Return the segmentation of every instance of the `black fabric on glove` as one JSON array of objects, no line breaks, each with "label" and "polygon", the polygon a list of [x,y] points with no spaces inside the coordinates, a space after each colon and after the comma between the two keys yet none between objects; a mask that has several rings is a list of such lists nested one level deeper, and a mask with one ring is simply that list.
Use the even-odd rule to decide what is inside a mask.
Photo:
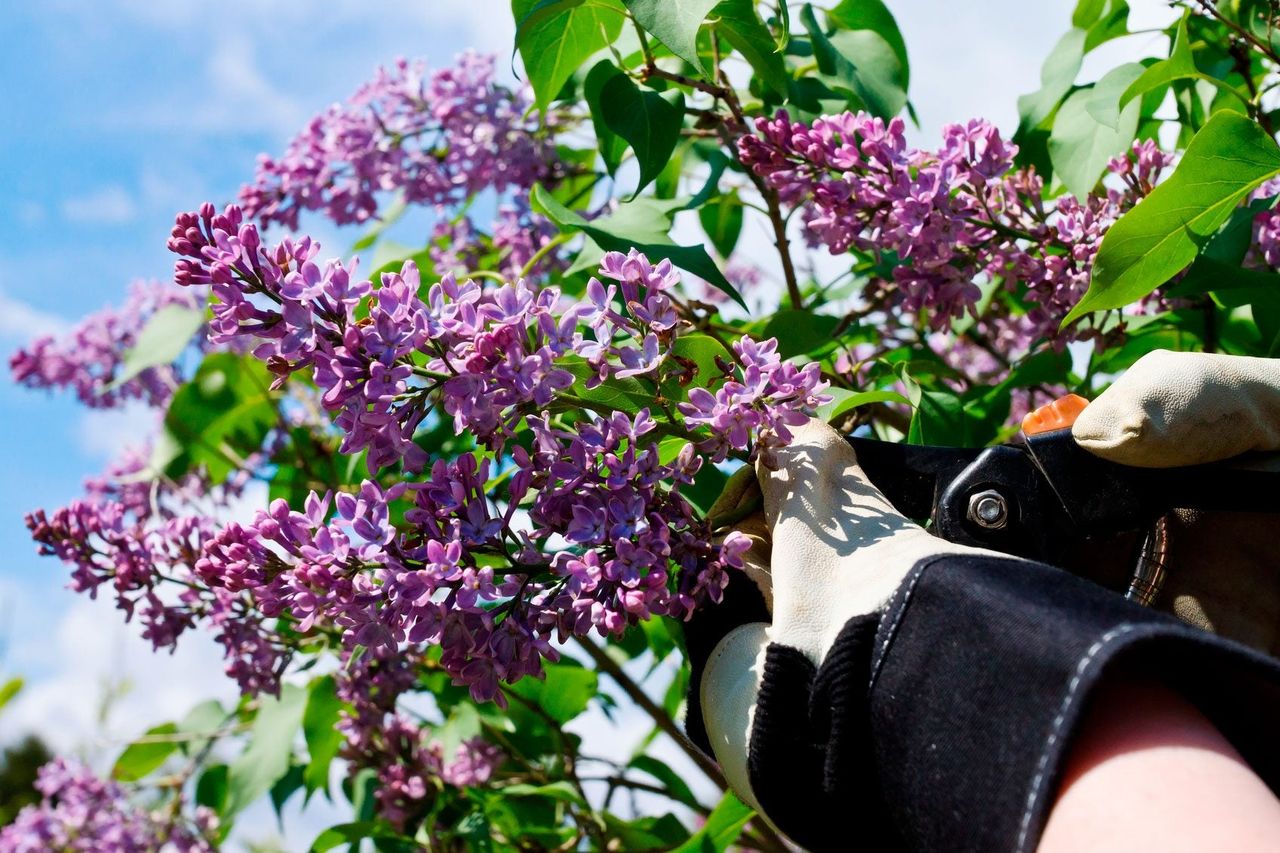
[{"label": "black fabric on glove", "polygon": [[874,763],[866,697],[874,641],[880,620],[878,613],[851,619],[842,630],[832,650],[818,670],[800,651],[775,643],[767,648],[762,682],[755,712],[748,766],[754,792],[764,812],[796,842],[809,849],[847,848],[852,834],[864,850],[894,850],[901,847],[881,797],[876,774],[866,772]]},{"label": "black fabric on glove", "polygon": [[808,849],[1027,851],[1035,848],[1054,798],[1066,754],[1094,686],[1117,667],[1169,685],[1198,706],[1273,790],[1280,790],[1280,742],[1275,723],[1280,710],[1280,667],[1275,660],[1130,602],[1087,581],[1048,566],[992,556],[948,554],[923,561],[913,569],[881,615],[852,619],[817,670],[800,652],[777,644],[769,646],[748,757],[753,792],[770,818],[784,832]]}]

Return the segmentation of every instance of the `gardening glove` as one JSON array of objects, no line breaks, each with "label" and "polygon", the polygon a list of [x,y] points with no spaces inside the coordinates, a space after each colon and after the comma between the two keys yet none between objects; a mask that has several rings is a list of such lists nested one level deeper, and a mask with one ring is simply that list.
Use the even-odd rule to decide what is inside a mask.
[{"label": "gardening glove", "polygon": [[[698,685],[689,713],[691,736],[703,741],[693,730],[699,720],[705,724],[705,739],[734,791],[768,817],[753,795],[748,767],[748,750],[767,646],[773,642],[804,655],[815,667],[821,664],[843,630],[875,631],[875,617],[915,565],[927,557],[948,553],[985,553],[939,539],[899,514],[860,469],[850,443],[824,422],[814,420],[794,430],[793,442],[777,452],[774,469],[758,465],[753,478],[749,470],[737,474],[710,517],[724,517],[763,497],[763,511],[740,522],[736,529],[752,537],[753,545],[746,555],[747,572],[757,583],[735,576],[725,600],[731,609],[758,586],[769,601],[768,609],[758,597],[754,606],[759,618],[721,634],[692,683]],[[701,627],[690,622],[690,658],[701,657],[693,647],[701,638]]]},{"label": "gardening glove", "polygon": [[[1080,414],[1071,429],[1079,446],[1107,460],[1136,467],[1178,467],[1224,460],[1249,451],[1280,451],[1280,359],[1156,351],[1143,357]],[[1154,604],[1192,623],[1277,656],[1280,652],[1280,566],[1270,534],[1277,520],[1275,514],[1178,511],[1167,520],[1168,554],[1165,585]]]}]

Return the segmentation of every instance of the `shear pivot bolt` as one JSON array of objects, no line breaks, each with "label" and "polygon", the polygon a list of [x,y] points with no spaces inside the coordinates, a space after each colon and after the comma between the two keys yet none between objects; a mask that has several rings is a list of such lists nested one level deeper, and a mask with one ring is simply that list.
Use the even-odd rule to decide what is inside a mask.
[{"label": "shear pivot bolt", "polygon": [[972,495],[969,500],[967,518],[983,528],[995,530],[1002,529],[1008,524],[1008,505],[1006,499],[999,492],[992,490],[985,490]]}]

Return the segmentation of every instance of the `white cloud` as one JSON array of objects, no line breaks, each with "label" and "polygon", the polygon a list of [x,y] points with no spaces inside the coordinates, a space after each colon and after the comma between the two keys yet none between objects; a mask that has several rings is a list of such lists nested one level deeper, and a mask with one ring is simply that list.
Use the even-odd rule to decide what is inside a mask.
[{"label": "white cloud", "polygon": [[48,213],[44,205],[36,200],[25,200],[18,203],[16,207],[17,218],[22,224],[30,226],[42,225],[46,220]]},{"label": "white cloud", "polygon": [[36,308],[14,297],[10,296],[0,289],[0,339],[25,342],[42,335],[56,335],[65,332],[71,325],[62,318]]},{"label": "white cloud", "polygon": [[37,732],[57,752],[83,754],[92,761],[111,756],[148,727],[162,721],[181,717],[195,705],[210,697],[232,702],[236,693],[234,684],[222,676],[222,652],[207,635],[194,630],[182,638],[174,655],[152,653],[150,644],[139,637],[136,626],[126,625],[107,594],[96,600],[78,597],[40,637],[13,640],[15,658],[32,658],[18,645],[37,642],[53,648],[46,650],[58,665],[50,672],[28,673],[29,683],[4,713],[3,739],[12,740],[27,732]]},{"label": "white cloud", "polygon": [[[191,83],[200,90],[199,102],[193,103],[185,86],[181,93],[181,100],[159,98],[142,105],[131,104],[104,117],[105,125],[113,128],[126,126],[132,129],[177,130],[198,133],[238,132],[264,130],[285,135],[297,132],[308,114],[299,100],[282,91],[262,73],[258,60],[258,45],[242,31],[220,28],[204,58],[203,72],[192,75],[199,81]],[[224,9],[218,14],[230,14]]]},{"label": "white cloud", "polygon": [[136,402],[114,409],[99,409],[87,410],[81,418],[77,431],[80,447],[86,453],[112,459],[127,447],[138,447],[156,432],[158,416],[155,410]]},{"label": "white cloud", "polygon": [[138,215],[137,205],[133,197],[128,191],[118,184],[111,184],[94,189],[85,194],[65,199],[61,205],[62,216],[68,221],[74,223],[116,225],[129,223]]},{"label": "white cloud", "polygon": [[249,38],[238,32],[227,31],[216,41],[207,63],[207,74],[212,85],[212,102],[201,112],[220,125],[228,118],[245,121],[265,127],[297,129],[305,118],[301,104],[280,91],[265,78],[258,68],[255,45]]}]

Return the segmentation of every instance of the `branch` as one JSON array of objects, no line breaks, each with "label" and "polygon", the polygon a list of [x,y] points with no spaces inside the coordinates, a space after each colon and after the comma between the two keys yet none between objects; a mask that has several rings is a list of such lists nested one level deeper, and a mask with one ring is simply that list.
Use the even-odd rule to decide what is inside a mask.
[{"label": "branch", "polygon": [[680,747],[708,778],[722,790],[727,790],[727,782],[717,765],[699,750],[664,709],[655,703],[640,687],[602,648],[586,638],[578,638],[579,645],[587,652],[599,669],[611,677],[635,704],[642,708],[654,721],[657,726]]}]

